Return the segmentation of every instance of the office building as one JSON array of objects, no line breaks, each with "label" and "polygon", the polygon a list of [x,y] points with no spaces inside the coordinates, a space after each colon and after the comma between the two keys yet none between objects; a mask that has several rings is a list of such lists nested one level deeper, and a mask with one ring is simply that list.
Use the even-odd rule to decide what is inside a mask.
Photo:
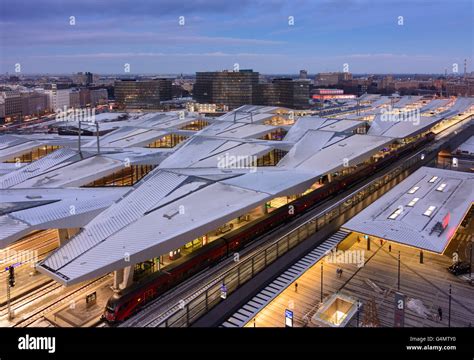
[{"label": "office building", "polygon": [[239,71],[201,72],[196,72],[196,82],[194,86],[194,99],[199,103],[208,103],[225,104],[231,109],[247,104],[253,104],[255,99],[257,86],[259,77],[259,73],[251,70],[241,70]]},{"label": "office building", "polygon": [[[160,101],[169,100],[170,95],[167,88],[171,89],[171,80],[165,79],[159,79],[157,80],[123,80],[115,82],[115,98],[120,107],[131,109],[155,109],[160,108]],[[161,98],[160,89],[163,89],[165,98]]]},{"label": "office building", "polygon": [[52,111],[57,111],[58,109],[63,110],[65,107],[68,108],[70,107],[70,89],[57,89],[56,84],[53,84],[51,90],[45,90],[45,93],[48,97],[48,108]]}]

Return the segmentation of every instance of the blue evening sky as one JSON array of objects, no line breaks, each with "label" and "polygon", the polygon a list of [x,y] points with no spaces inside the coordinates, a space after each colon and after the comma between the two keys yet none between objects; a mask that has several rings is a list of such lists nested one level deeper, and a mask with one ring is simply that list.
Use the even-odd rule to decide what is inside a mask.
[{"label": "blue evening sky", "polygon": [[[14,64],[19,63],[23,73],[69,73],[81,71],[91,71],[97,73],[124,73],[124,64],[129,63],[132,73],[193,73],[197,71],[231,69],[236,62],[242,68],[251,68],[262,73],[296,73],[302,68],[312,73],[323,71],[342,71],[345,62],[352,73],[444,73],[446,67],[449,73],[456,62],[462,72],[464,58],[468,58],[468,70],[473,71],[473,30],[474,17],[472,0],[305,0],[194,0],[2,0],[0,12],[0,72],[14,73]],[[70,25],[70,16],[75,16],[75,25]],[[399,25],[399,16],[403,16],[403,25]],[[184,17],[184,25],[179,25],[180,17]]]}]

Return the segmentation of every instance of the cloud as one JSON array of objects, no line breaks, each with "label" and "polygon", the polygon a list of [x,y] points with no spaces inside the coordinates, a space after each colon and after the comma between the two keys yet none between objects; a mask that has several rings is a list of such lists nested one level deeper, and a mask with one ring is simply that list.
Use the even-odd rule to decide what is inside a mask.
[{"label": "cloud", "polygon": [[226,53],[222,52],[200,53],[173,53],[151,52],[117,52],[115,53],[109,52],[107,53],[90,53],[68,54],[35,55],[31,58],[44,59],[113,59],[117,58],[121,59],[125,58],[148,57],[165,57],[169,58],[176,57],[269,57],[286,56],[281,54],[257,53]]}]

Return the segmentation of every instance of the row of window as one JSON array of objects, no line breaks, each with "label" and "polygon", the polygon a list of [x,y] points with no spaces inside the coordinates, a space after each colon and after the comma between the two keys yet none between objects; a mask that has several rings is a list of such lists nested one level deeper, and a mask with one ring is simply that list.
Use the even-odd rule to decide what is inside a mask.
[{"label": "row of window", "polygon": [[84,186],[87,187],[92,187],[115,186],[131,186],[135,184],[153,169],[155,167],[152,165],[131,165],[104,177],[100,179],[94,181]]}]

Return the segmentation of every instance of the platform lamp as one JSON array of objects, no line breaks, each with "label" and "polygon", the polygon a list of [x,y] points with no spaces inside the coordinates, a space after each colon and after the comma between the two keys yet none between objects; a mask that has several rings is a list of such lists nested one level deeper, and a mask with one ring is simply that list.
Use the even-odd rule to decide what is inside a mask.
[{"label": "platform lamp", "polygon": [[471,237],[470,248],[470,264],[469,268],[470,274],[469,281],[470,285],[473,285],[472,278],[472,260],[473,244],[473,240]]}]

